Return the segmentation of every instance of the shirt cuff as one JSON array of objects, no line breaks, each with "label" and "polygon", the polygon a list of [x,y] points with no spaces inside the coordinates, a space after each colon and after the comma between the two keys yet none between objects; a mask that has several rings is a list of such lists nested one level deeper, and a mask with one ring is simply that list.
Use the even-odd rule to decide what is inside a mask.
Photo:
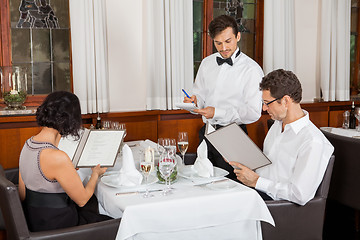
[{"label": "shirt cuff", "polygon": [[215,120],[219,119],[223,119],[226,113],[226,110],[218,108],[215,108],[213,119]]},{"label": "shirt cuff", "polygon": [[256,184],[255,189],[267,193],[270,185],[271,183],[271,181],[267,179],[260,177],[259,177]]}]

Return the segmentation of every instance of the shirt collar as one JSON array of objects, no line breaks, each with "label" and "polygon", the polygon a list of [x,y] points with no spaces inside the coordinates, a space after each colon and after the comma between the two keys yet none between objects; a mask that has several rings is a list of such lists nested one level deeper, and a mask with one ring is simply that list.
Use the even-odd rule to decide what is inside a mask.
[{"label": "shirt collar", "polygon": [[293,130],[296,135],[300,130],[306,126],[307,126],[310,121],[309,119],[309,115],[307,111],[306,110],[302,110],[304,113],[306,115],[297,120],[293,122],[286,125],[285,128],[289,128]]}]

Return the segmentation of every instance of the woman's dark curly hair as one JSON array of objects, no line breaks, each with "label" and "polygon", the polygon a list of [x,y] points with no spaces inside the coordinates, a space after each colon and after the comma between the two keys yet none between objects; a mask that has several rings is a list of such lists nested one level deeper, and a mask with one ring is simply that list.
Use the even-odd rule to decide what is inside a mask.
[{"label": "woman's dark curly hair", "polygon": [[300,103],[302,96],[302,90],[301,83],[293,72],[280,69],[278,69],[271,72],[264,76],[260,84],[260,89],[261,91],[265,90],[269,90],[272,97],[279,99],[287,95],[291,97],[295,103]]},{"label": "woman's dark curly hair", "polygon": [[79,131],[82,126],[81,110],[78,97],[72,93],[64,91],[58,91],[52,93],[48,95],[44,101],[38,108],[36,114],[36,118],[37,122],[40,126],[52,128],[57,130],[62,136],[66,136],[71,135],[79,139]]}]

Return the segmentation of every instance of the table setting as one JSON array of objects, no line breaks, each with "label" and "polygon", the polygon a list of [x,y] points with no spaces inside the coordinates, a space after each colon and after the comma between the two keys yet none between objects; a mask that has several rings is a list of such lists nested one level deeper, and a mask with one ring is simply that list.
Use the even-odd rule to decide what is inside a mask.
[{"label": "table setting", "polygon": [[[200,239],[219,239],[219,230],[226,232],[226,235],[232,236],[237,235],[239,228],[245,231],[239,239],[262,239],[260,221],[266,221],[274,225],[271,215],[262,199],[254,190],[225,177],[228,173],[227,171],[213,166],[211,162],[207,157],[207,146],[205,142],[201,143],[197,150],[197,157],[193,165],[183,165],[184,158],[179,146],[182,157],[176,154],[176,141],[159,139],[157,143],[147,140],[141,141],[125,142],[114,166],[107,171],[101,178],[95,192],[99,202],[100,213],[108,215],[114,218],[122,218],[118,233],[117,239]],[[183,147],[183,138],[181,143]]]}]

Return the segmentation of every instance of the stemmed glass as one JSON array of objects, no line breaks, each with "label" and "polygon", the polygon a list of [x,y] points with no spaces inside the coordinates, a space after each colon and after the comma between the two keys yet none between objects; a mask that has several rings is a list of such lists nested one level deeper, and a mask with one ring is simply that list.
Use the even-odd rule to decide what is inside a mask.
[{"label": "stemmed glass", "polygon": [[103,122],[102,126],[103,124],[102,128],[105,129],[110,129],[111,125],[111,121],[107,120],[103,121]]},{"label": "stemmed glass", "polygon": [[171,185],[170,177],[172,172],[173,172],[176,164],[176,162],[174,158],[170,156],[169,152],[165,151],[161,156],[159,162],[159,171],[161,175],[165,180],[165,184],[167,187],[163,190],[162,194],[165,196],[170,194],[172,193],[170,185]]},{"label": "stemmed glass", "polygon": [[189,143],[188,142],[188,133],[186,132],[179,132],[178,137],[178,147],[180,152],[182,156],[182,165],[184,165],[185,164],[184,159],[185,154],[188,148]]},{"label": "stemmed glass", "polygon": [[355,114],[354,112],[356,119],[357,117],[358,122],[358,126],[356,128],[357,131],[360,131],[360,107],[356,107],[355,110]]},{"label": "stemmed glass", "polygon": [[165,144],[164,138],[158,138],[157,147],[158,152],[161,157],[165,152],[164,144]]},{"label": "stemmed glass", "polygon": [[[153,149],[149,147],[150,148],[145,149],[145,154],[143,159],[141,156],[140,165],[140,169],[145,178],[145,184],[148,184],[148,177],[153,170],[154,168],[154,151]],[[148,189],[146,186],[146,191],[143,195],[144,198],[153,197],[153,195],[149,193]]]}]

